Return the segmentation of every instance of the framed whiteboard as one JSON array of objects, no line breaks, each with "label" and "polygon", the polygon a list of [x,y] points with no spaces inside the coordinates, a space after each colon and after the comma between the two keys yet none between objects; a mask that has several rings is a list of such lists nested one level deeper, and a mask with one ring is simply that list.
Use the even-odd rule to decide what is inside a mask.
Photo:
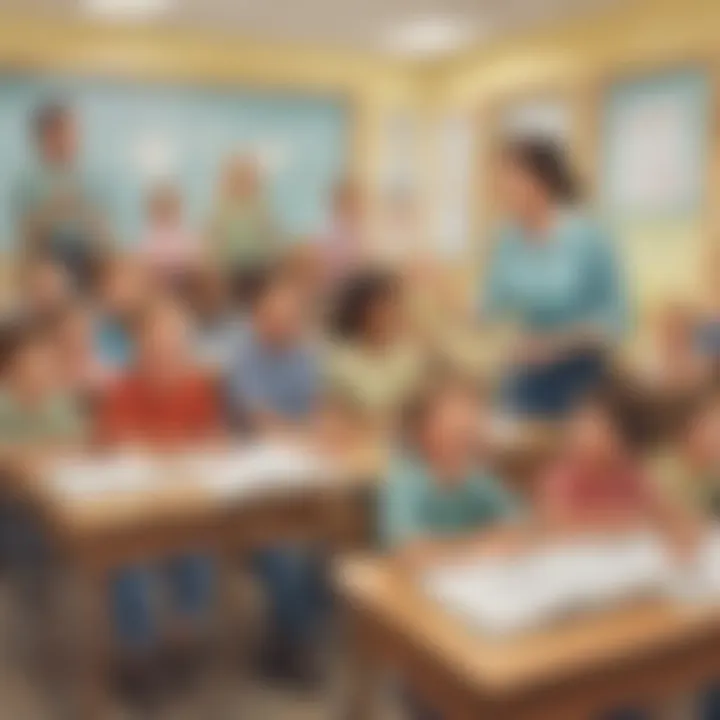
[{"label": "framed whiteboard", "polygon": [[711,83],[702,71],[686,70],[622,82],[610,89],[603,114],[601,168],[601,196],[604,207],[612,217],[622,220],[650,220],[684,216],[699,212],[707,182],[707,154],[709,142],[711,114]]}]

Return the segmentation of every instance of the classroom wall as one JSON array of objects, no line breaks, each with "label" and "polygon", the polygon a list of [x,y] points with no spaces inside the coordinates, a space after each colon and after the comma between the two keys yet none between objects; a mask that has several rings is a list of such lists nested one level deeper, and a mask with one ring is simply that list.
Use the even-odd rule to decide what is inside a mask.
[{"label": "classroom wall", "polygon": [[[720,84],[720,46],[717,39],[720,26],[720,3],[715,0],[641,0],[622,2],[600,16],[539,31],[489,45],[433,67],[425,76],[427,96],[434,113],[462,112],[475,114],[479,133],[502,105],[528,97],[548,95],[563,96],[572,106],[574,117],[573,144],[586,174],[595,179],[599,173],[598,163],[600,110],[604,92],[613,80],[690,65],[705,69],[714,83],[717,108],[717,89]],[[720,197],[717,138],[713,137],[709,162],[709,197],[701,212],[672,223],[656,223],[622,228],[620,239],[641,311],[649,310],[670,293],[697,297],[697,278],[704,244],[710,236],[720,237],[720,217],[713,209]],[[717,135],[717,117],[712,117],[713,136]],[[479,242],[486,227],[478,226]]]},{"label": "classroom wall", "polygon": [[295,95],[330,97],[346,103],[351,115],[350,167],[359,177],[369,198],[370,231],[379,221],[383,134],[389,116],[399,112],[415,112],[420,95],[419,73],[403,63],[379,58],[371,54],[288,44],[261,43],[232,36],[157,27],[150,28],[96,24],[57,24],[0,14],[0,73],[10,74],[25,73],[98,79],[127,80],[137,83],[221,88],[225,89],[287,91]]}]

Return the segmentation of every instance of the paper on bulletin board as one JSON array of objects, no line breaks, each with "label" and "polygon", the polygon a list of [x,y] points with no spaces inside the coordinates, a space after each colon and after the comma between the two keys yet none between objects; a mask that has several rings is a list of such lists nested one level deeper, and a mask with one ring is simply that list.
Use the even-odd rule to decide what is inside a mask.
[{"label": "paper on bulletin board", "polygon": [[539,137],[557,142],[564,145],[569,143],[572,131],[572,114],[570,105],[565,101],[553,98],[543,98],[517,103],[506,109],[502,119],[502,131],[504,136],[517,137]]},{"label": "paper on bulletin board", "polygon": [[622,220],[644,220],[691,215],[700,207],[706,179],[706,150],[709,131],[709,89],[707,78],[700,72],[692,71],[622,83],[611,91],[606,109],[603,193],[606,205],[612,216]]},{"label": "paper on bulletin board", "polygon": [[451,115],[442,119],[438,126],[438,181],[436,187],[438,200],[437,211],[437,225],[435,233],[435,250],[440,256],[452,259],[462,257],[470,250],[473,220],[477,215],[478,208],[473,207],[475,175],[478,150],[471,117],[464,115]]}]

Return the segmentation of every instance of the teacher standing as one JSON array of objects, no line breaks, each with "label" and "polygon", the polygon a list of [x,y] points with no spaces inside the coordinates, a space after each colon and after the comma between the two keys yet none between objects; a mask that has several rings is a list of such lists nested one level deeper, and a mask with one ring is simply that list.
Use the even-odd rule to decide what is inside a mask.
[{"label": "teacher standing", "polygon": [[537,139],[520,139],[506,143],[501,152],[497,178],[500,202],[506,218],[491,255],[484,286],[484,313],[487,318],[514,322],[520,332],[504,386],[505,401],[511,411],[520,415],[555,417],[563,415],[601,383],[604,376],[608,351],[616,343],[626,324],[627,310],[625,288],[611,242],[599,225],[584,212],[578,183],[563,149],[555,143]]}]

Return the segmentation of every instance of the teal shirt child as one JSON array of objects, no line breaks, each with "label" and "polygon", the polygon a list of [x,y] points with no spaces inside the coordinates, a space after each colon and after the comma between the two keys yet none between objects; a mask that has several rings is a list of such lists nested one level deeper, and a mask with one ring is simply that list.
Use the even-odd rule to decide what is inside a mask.
[{"label": "teal shirt child", "polygon": [[391,464],[388,478],[381,488],[379,516],[381,541],[386,548],[391,550],[421,538],[460,536],[494,523],[512,518],[518,514],[519,505],[515,497],[492,475],[480,469],[471,471],[466,478],[451,486],[435,480],[421,459],[405,455],[395,459]]}]

